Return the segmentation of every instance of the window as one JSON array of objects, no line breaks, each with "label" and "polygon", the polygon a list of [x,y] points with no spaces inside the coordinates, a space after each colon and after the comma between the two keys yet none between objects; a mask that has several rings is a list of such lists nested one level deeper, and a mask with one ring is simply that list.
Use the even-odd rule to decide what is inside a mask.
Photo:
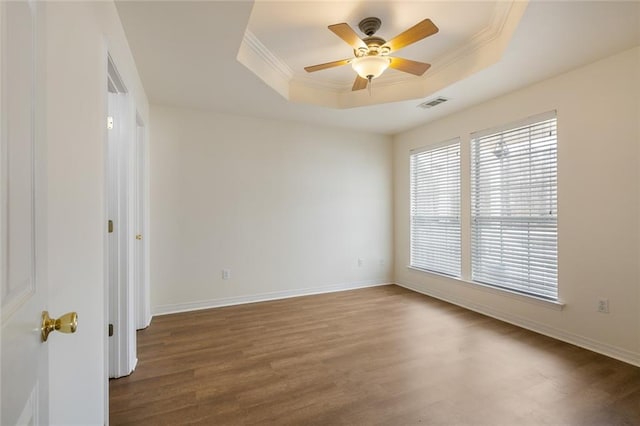
[{"label": "window", "polygon": [[557,300],[557,143],[556,114],[554,112],[511,126],[506,130],[473,134],[471,145],[471,218],[471,273],[473,281],[553,300]]},{"label": "window", "polygon": [[411,189],[411,266],[418,268],[459,277],[460,273],[460,146],[459,138],[437,147],[418,151],[412,151],[410,159]]}]

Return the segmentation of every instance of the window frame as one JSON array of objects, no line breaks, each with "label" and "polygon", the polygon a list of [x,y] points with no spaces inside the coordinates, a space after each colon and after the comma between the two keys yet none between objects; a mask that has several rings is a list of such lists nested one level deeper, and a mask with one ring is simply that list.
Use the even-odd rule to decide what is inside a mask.
[{"label": "window frame", "polygon": [[[410,184],[410,234],[409,263],[411,268],[458,278],[462,278],[462,262],[461,239],[462,235],[461,208],[461,138],[457,137],[445,141],[420,148],[410,151],[409,162]],[[457,192],[457,214],[449,214],[421,215],[427,224],[422,229],[421,241],[417,241],[416,220],[418,216],[414,214],[416,209],[417,171],[413,169],[416,165],[414,160],[419,156],[432,155],[442,153],[447,167],[451,160],[449,151],[457,151],[456,155],[457,159],[453,179],[448,168],[444,173],[440,172],[435,177],[440,178],[444,177],[443,181],[426,183],[422,175],[421,185],[429,184],[438,186],[455,184]],[[427,223],[442,222],[450,224],[438,235],[431,235],[431,240],[437,244],[435,248],[421,247],[420,250],[430,250],[419,257],[414,251],[420,242],[426,243],[429,238],[424,236],[432,228]],[[425,201],[435,210],[453,208],[447,201],[437,200],[427,200],[421,196],[420,204],[424,206]],[[444,256],[456,256],[453,262],[441,260]],[[452,234],[457,234],[457,239],[450,240]],[[444,166],[445,162],[437,165]],[[455,247],[451,248],[452,243]]]},{"label": "window frame", "polygon": [[[560,296],[559,263],[559,239],[558,225],[559,217],[558,206],[559,132],[560,122],[556,109],[534,115],[502,125],[496,126],[473,132],[465,132],[456,137],[440,143],[424,145],[419,148],[409,150],[409,243],[409,256],[407,268],[422,273],[427,273],[435,277],[452,278],[454,283],[483,291],[526,302],[540,305],[555,310],[562,310],[564,306]],[[472,178],[472,139],[529,125],[548,118],[555,118],[555,163],[554,168],[555,178],[555,237],[556,241],[555,254],[556,269],[555,274],[555,293],[552,297],[522,291],[489,283],[479,280],[474,280],[472,260],[473,207]],[[411,210],[412,196],[411,156],[418,152],[434,149],[455,141],[459,141],[459,159],[461,170],[459,192],[460,201],[459,205],[460,229],[460,274],[456,276],[416,266],[413,261],[412,254],[413,223]]]},{"label": "window frame", "polygon": [[[558,147],[557,114],[555,110],[496,128],[470,134],[470,181],[471,217],[470,240],[471,281],[525,295],[554,301],[558,301],[558,204],[557,165]],[[497,148],[498,144],[503,144],[506,159],[510,148],[504,148],[504,138],[510,138],[511,148],[518,147],[521,151],[511,156],[516,166],[505,166]],[[499,161],[486,154],[490,144],[494,144],[493,153]],[[546,131],[554,131],[548,135],[533,133]],[[491,189],[497,183],[501,184],[499,190]],[[483,162],[484,170],[480,171],[479,161]],[[480,159],[480,150],[485,157]],[[544,186],[544,193],[540,188]]]}]

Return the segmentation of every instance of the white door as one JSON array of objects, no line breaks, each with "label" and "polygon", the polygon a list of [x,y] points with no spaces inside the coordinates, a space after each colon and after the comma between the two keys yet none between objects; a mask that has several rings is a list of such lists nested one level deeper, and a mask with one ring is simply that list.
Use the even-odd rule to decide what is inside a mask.
[{"label": "white door", "polygon": [[[0,94],[1,101],[0,114],[1,151],[0,158],[2,204],[0,210],[2,228],[1,251],[1,360],[1,425],[48,424],[48,345],[41,341],[40,322],[42,311],[46,310],[48,301],[46,275],[45,212],[43,131],[44,121],[41,111],[43,88],[41,84],[44,57],[42,39],[43,17],[38,13],[37,2],[22,1],[0,3],[0,39],[1,43]],[[49,336],[57,339],[63,336]]]},{"label": "white door", "polygon": [[145,191],[146,184],[145,180],[146,172],[146,155],[145,128],[140,118],[136,118],[136,139],[134,159],[134,227],[136,235],[136,239],[134,251],[134,276],[136,323],[136,329],[140,330],[145,328],[149,325],[151,317],[150,311],[149,292],[149,284],[147,275],[147,249],[148,243],[146,239],[146,189]]},{"label": "white door", "polygon": [[136,240],[133,227],[131,176],[131,158],[135,140],[131,100],[111,58],[109,58],[108,101],[107,165],[106,170],[107,192],[107,214],[112,227],[108,237],[109,311],[109,323],[113,325],[113,335],[109,340],[109,377],[114,378],[129,375],[134,369],[136,364],[135,301],[134,282],[132,262]]}]

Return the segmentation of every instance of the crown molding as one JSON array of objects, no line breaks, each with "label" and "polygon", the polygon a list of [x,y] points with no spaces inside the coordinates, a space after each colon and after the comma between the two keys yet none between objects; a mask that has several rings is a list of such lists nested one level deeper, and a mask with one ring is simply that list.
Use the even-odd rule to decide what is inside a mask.
[{"label": "crown molding", "polygon": [[461,45],[452,51],[438,57],[429,71],[433,74],[440,72],[450,66],[463,59],[472,53],[479,50],[497,40],[502,34],[506,24],[514,10],[513,6],[516,0],[509,2],[496,2],[491,21],[488,26],[479,31],[471,37],[470,42]]},{"label": "crown molding", "polygon": [[[431,75],[444,70],[474,52],[481,49],[499,38],[503,31],[513,9],[512,7],[515,0],[509,2],[496,2],[491,20],[488,25],[479,31],[471,37],[470,41],[435,59],[432,66],[425,75],[418,78],[427,79]],[[352,83],[346,84],[336,81],[318,80],[312,79],[300,73],[294,73],[293,78],[302,84],[311,85],[315,88],[323,88],[329,90],[350,90]],[[378,87],[383,87],[401,84],[410,79],[415,79],[415,76],[407,76],[400,74],[391,75],[387,74],[376,79],[376,83]]]},{"label": "crown molding", "polygon": [[274,54],[248,29],[246,29],[236,59],[260,78],[267,84],[287,99],[289,99],[289,84],[292,80],[293,72],[287,64]]},{"label": "crown molding", "polygon": [[[387,91],[405,86],[410,90],[400,90],[396,100],[393,95],[385,97],[386,102],[423,98],[471,74],[496,62],[501,56],[527,5],[527,0],[496,1],[492,16],[487,26],[473,35],[469,41],[440,56],[433,61],[433,65],[424,76],[418,77],[396,73],[386,74],[375,80],[377,90]],[[319,80],[301,72],[294,72],[286,63],[267,48],[251,31],[247,28],[237,59],[288,100],[307,103],[314,103],[312,93],[317,95],[319,91],[326,91],[331,100],[336,96],[344,100],[332,106],[333,101],[318,102],[323,105],[336,108],[340,108],[371,105],[371,99],[361,102],[364,98],[351,91],[352,82],[333,80]],[[309,93],[305,96],[299,95],[308,89]],[[354,98],[344,102],[349,97]]]},{"label": "crown molding", "polygon": [[249,29],[246,29],[243,39],[243,43],[259,58],[263,61],[275,72],[285,79],[290,80],[293,76],[293,72],[289,66],[282,60],[268,49]]},{"label": "crown molding", "polygon": [[318,80],[309,76],[309,75],[297,73],[293,76],[292,80],[297,84],[315,89],[326,90],[334,92],[342,92],[348,90],[350,90],[353,83],[346,83],[340,80]]}]

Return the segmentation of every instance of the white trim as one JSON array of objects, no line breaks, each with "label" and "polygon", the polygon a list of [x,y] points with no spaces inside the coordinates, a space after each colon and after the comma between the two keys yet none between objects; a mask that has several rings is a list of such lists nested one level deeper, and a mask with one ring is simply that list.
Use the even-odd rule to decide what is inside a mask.
[{"label": "white trim", "polygon": [[[450,295],[412,283],[406,282],[385,282],[373,280],[321,287],[317,287],[266,293],[248,296],[242,296],[156,306],[152,308],[154,316],[158,316],[176,313],[194,311],[219,307],[283,299],[308,295],[330,293],[377,286],[395,285],[468,309],[534,332],[599,353],[606,356],[640,367],[640,353],[617,347],[582,336],[501,311],[485,305],[476,303],[464,298]],[[521,297],[525,296],[515,295]]]},{"label": "white trim", "polygon": [[473,286],[473,289],[479,289],[491,293],[509,297],[517,300],[542,306],[559,311],[563,310],[565,303],[558,301],[549,300],[531,295],[527,295],[506,289],[472,281],[466,280],[460,277],[456,277],[408,265],[407,268],[413,270],[438,276],[454,280],[457,284],[461,284],[467,286]]},{"label": "white trim", "polygon": [[107,52],[107,62],[108,66],[107,73],[107,80],[112,84],[114,89],[117,90],[117,93],[128,93],[128,91],[121,76],[116,67],[111,55]]},{"label": "white trim", "polygon": [[470,40],[452,51],[444,54],[433,60],[433,65],[430,70],[431,75],[445,71],[451,66],[475,52],[497,40],[502,34],[505,29],[506,24],[512,13],[516,14],[520,11],[514,9],[514,5],[515,1],[502,1],[496,3],[490,23],[472,36]]},{"label": "white trim", "polygon": [[125,180],[124,184],[121,188],[124,192],[121,200],[126,218],[126,226],[121,226],[124,235],[123,242],[126,247],[123,250],[123,272],[125,276],[123,280],[122,297],[120,308],[122,312],[121,321],[126,324],[126,343],[123,347],[123,352],[126,352],[129,374],[134,370],[137,357],[136,317],[134,267],[135,244],[134,223],[134,193],[133,189],[134,183],[134,152],[137,135],[136,117],[137,113],[134,96],[127,92],[125,112],[126,116],[126,134],[123,139],[125,145],[121,146],[122,150],[123,169],[121,178]]},{"label": "white trim", "polygon": [[297,73],[294,80],[296,84],[309,88],[322,90],[339,93],[347,90],[351,90],[353,82],[347,83],[343,80],[332,79],[320,80],[314,77],[301,73]]},{"label": "white trim", "polygon": [[[107,218],[113,220],[115,230],[107,237],[109,254],[107,265],[109,272],[109,322],[113,324],[115,334],[108,340],[109,348],[109,377],[121,377],[132,373],[136,358],[135,295],[133,285],[133,250],[135,241],[133,233],[133,184],[132,180],[133,164],[133,153],[136,137],[136,110],[133,98],[128,92],[107,92],[107,114],[113,116],[115,125],[107,134],[107,153],[105,179],[108,183],[106,196]],[[107,75],[113,83],[120,79],[115,62],[107,55]],[[127,87],[120,82],[110,87]]]},{"label": "white trim", "polygon": [[416,148],[410,149],[409,152],[410,156],[424,152],[434,150],[438,148],[442,148],[456,143],[461,143],[461,136],[457,136],[437,143],[430,144]]},{"label": "white trim", "polygon": [[496,309],[485,305],[474,302],[462,297],[445,294],[439,291],[427,288],[413,283],[396,281],[396,285],[468,309],[537,333],[596,352],[609,357],[640,367],[640,353],[613,346],[609,344],[597,341],[586,337],[550,326]]},{"label": "white trim", "polygon": [[[110,318],[110,304],[109,259],[109,251],[108,234],[105,230],[109,216],[108,204],[109,190],[109,186],[107,177],[108,159],[108,145],[109,131],[106,125],[102,127],[103,146],[102,151],[103,162],[101,171],[103,178],[102,186],[103,208],[102,226],[103,244],[103,310],[102,314],[103,330],[107,330]],[[104,425],[109,425],[109,384],[110,356],[111,348],[108,333],[104,333],[103,338],[103,413]],[[103,117],[108,115],[109,107],[109,85],[108,81],[109,45],[107,37],[103,35],[102,42],[102,49],[101,54],[102,58],[101,69],[103,70],[101,74],[104,78],[104,82],[102,104],[102,109]]]},{"label": "white trim", "polygon": [[253,295],[231,297],[173,304],[154,306],[152,312],[154,316],[193,311],[213,308],[268,301],[290,298],[309,295],[337,292],[377,286],[392,285],[392,282],[377,280],[367,280],[350,283],[339,284],[327,286],[306,288],[265,293]]},{"label": "white trim", "polygon": [[470,133],[470,139],[477,139],[486,136],[531,125],[539,122],[557,118],[557,111],[556,109],[537,114],[518,120],[508,123],[477,131]]},{"label": "white trim", "polygon": [[[5,62],[4,53],[5,49],[3,45],[6,41],[5,4],[0,2],[0,372],[2,368],[2,338],[5,321],[3,311],[4,299],[3,295],[6,281],[6,237],[7,233],[6,220],[7,215],[6,194],[6,170],[7,170],[5,146],[6,140],[6,126],[4,94],[6,86],[6,72],[4,72],[4,66]],[[2,387],[0,383],[0,412],[2,409]]]},{"label": "white trim", "polygon": [[248,30],[246,30],[236,58],[241,63],[287,100],[289,97],[289,85],[292,75],[292,71],[286,64],[270,51]]},{"label": "white trim", "polygon": [[288,80],[292,79],[293,72],[289,66],[276,55],[267,48],[248,28],[245,32],[243,39],[243,44],[246,44],[251,50],[254,53],[270,68],[283,79]]}]

